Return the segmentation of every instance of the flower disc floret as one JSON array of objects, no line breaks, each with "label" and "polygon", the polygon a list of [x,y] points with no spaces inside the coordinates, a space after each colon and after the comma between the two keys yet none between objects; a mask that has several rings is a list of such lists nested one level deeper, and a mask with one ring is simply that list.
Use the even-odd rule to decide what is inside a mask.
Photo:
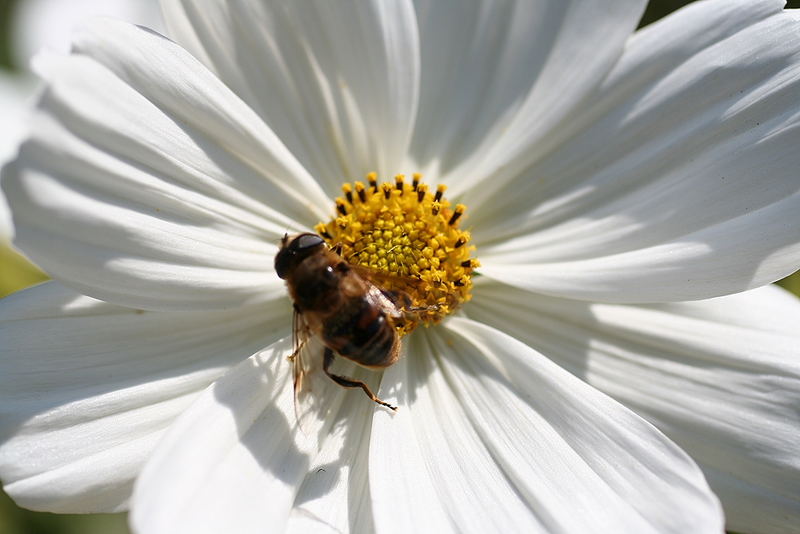
[{"label": "flower disc floret", "polygon": [[374,283],[397,296],[399,304],[415,317],[398,326],[401,334],[408,333],[421,323],[426,325],[437,323],[470,298],[473,271],[480,263],[470,256],[475,247],[469,245],[470,233],[459,228],[465,209],[463,204],[452,206],[444,196],[446,186],[440,184],[433,193],[426,184],[420,182],[420,174],[415,174],[411,183],[406,183],[404,175],[396,175],[394,183],[386,182],[379,184],[375,173],[369,173],[366,186],[362,181],[342,185],[343,196],[336,199],[336,216],[327,223],[321,223],[314,228],[331,247],[340,247],[342,257],[350,264],[363,267]]}]

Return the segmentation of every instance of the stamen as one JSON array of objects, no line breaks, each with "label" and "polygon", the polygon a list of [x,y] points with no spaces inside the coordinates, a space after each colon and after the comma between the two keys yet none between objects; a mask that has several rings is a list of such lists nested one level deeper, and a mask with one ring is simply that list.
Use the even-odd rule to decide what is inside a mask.
[{"label": "stamen", "polygon": [[332,238],[331,234],[327,232],[326,226],[322,223],[318,223],[314,228],[315,231],[326,240],[330,240]]},{"label": "stamen", "polygon": [[435,194],[434,201],[437,202],[441,201],[443,194],[445,191],[447,187],[445,185],[441,184],[437,186],[437,190]]},{"label": "stamen", "polygon": [[353,196],[351,184],[347,183],[343,184],[342,189],[345,195],[348,202],[352,205],[353,201]]},{"label": "stamen", "polygon": [[366,202],[366,197],[365,188],[363,183],[359,181],[355,182],[355,188],[360,201],[363,203]]},{"label": "stamen", "polygon": [[417,189],[417,193],[418,203],[422,203],[426,195],[428,187],[426,184],[420,184]]},{"label": "stamen", "polygon": [[459,203],[456,207],[454,212],[452,216],[448,222],[448,224],[452,226],[459,219],[463,213],[465,209],[465,206]]}]

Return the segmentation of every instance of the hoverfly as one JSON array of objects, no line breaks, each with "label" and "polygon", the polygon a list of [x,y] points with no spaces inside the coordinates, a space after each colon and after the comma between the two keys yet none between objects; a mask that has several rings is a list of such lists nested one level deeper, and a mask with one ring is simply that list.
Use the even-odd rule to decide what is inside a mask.
[{"label": "hoverfly", "polygon": [[425,308],[416,308],[410,305],[410,299],[400,292],[387,291],[375,284],[380,277],[389,276],[375,273],[364,267],[352,265],[343,259],[336,250],[329,248],[322,237],[313,233],[304,233],[291,237],[284,235],[275,262],[275,268],[279,277],[285,280],[294,305],[294,352],[290,358],[294,364],[294,385],[296,394],[302,384],[304,367],[301,361],[301,351],[311,334],[316,336],[324,346],[322,368],[327,376],[344,388],[361,388],[371,400],[393,410],[397,408],[378,398],[364,382],[332,373],[330,368],[338,355],[369,369],[382,369],[393,364],[399,359],[401,343],[397,328],[402,322]]}]

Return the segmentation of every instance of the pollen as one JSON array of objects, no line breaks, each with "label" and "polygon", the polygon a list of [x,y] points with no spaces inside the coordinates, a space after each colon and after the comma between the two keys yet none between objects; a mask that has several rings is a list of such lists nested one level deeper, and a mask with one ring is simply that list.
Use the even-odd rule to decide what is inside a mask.
[{"label": "pollen", "polygon": [[420,174],[414,174],[410,184],[403,175],[397,175],[392,182],[379,183],[375,172],[366,176],[367,184],[359,181],[342,184],[343,195],[335,200],[335,215],[329,222],[317,224],[315,231],[350,264],[362,268],[364,275],[393,299],[404,314],[404,318],[394,322],[401,335],[408,333],[418,326],[438,323],[471,297],[473,270],[479,266],[477,259],[470,257],[475,248],[469,245],[470,233],[461,229],[466,207],[461,204],[452,205],[445,197],[446,186],[440,184],[434,192],[422,182]]}]

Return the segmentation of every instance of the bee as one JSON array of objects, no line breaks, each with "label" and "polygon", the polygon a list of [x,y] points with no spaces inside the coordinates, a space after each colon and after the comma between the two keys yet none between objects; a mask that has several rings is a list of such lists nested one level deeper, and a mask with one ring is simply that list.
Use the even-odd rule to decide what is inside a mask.
[{"label": "bee", "polygon": [[294,363],[294,386],[296,394],[301,385],[304,371],[300,359],[301,350],[311,334],[316,336],[324,346],[322,369],[327,376],[340,386],[347,388],[361,388],[371,400],[393,410],[397,408],[378,398],[364,382],[332,373],[330,369],[337,354],[366,368],[375,370],[385,368],[395,363],[400,357],[400,338],[396,326],[420,309],[403,304],[403,295],[383,289],[371,281],[376,274],[365,268],[352,265],[343,259],[336,250],[329,248],[321,236],[313,233],[304,233],[291,237],[284,235],[280,249],[275,259],[275,269],[279,277],[286,282],[294,306],[294,351],[290,358]]}]

